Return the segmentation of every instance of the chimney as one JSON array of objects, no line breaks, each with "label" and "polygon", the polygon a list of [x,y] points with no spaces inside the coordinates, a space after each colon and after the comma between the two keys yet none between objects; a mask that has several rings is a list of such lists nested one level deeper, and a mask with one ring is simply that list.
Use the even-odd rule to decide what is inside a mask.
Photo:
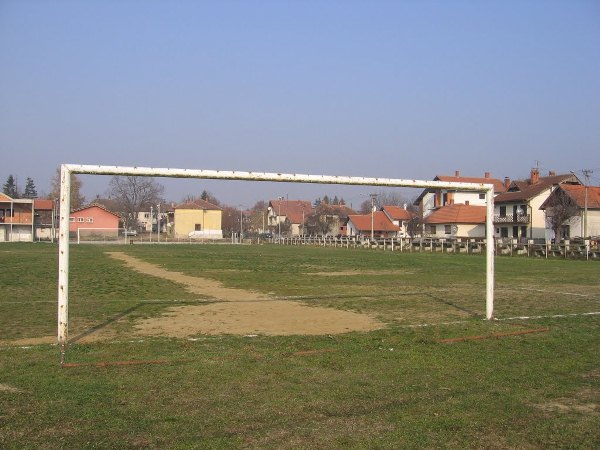
[{"label": "chimney", "polygon": [[490,177],[490,172],[485,172],[484,174],[484,178],[489,179]]},{"label": "chimney", "polygon": [[548,176],[556,176],[556,172],[554,171],[549,171]]},{"label": "chimney", "polygon": [[508,189],[511,183],[511,181],[509,177],[505,177],[504,179],[504,183],[503,183],[505,188]]},{"label": "chimney", "polygon": [[539,171],[536,167],[536,169],[531,169],[530,179],[530,183],[533,184],[535,184],[539,182]]},{"label": "chimney", "polygon": [[460,177],[460,172],[461,171],[457,170],[455,172],[455,177],[458,177],[456,178]]}]

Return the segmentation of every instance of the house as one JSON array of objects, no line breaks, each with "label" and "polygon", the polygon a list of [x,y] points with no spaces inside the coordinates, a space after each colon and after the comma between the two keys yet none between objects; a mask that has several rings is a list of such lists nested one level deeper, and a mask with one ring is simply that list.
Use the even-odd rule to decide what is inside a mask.
[{"label": "house", "polygon": [[0,193],[0,242],[33,242],[35,233],[34,230],[34,199],[14,199],[6,194]]},{"label": "house", "polygon": [[348,218],[351,215],[355,215],[357,212],[343,204],[333,204],[322,202],[318,204],[313,213],[307,220],[306,226],[310,234],[335,235],[346,235]]},{"label": "house", "polygon": [[279,199],[277,200],[270,200],[267,209],[267,222],[269,227],[273,232],[279,234],[284,232],[280,229],[282,225],[289,226],[289,233],[296,236],[304,233],[304,228],[306,220],[313,212],[312,204],[308,201],[298,200]]},{"label": "house", "polygon": [[358,236],[380,238],[385,238],[398,237],[401,230],[399,226],[395,225],[383,211],[375,211],[370,214],[358,215],[349,215],[347,226],[347,236]]},{"label": "house", "polygon": [[494,200],[495,206],[494,216],[495,236],[502,238],[511,238],[523,240],[549,240],[552,236],[552,232],[546,227],[546,218],[541,206],[558,186],[567,185],[581,185],[580,180],[573,174],[558,175],[554,172],[549,172],[549,176],[541,177],[538,169],[532,169],[528,180],[514,181],[510,183],[507,191],[496,196]]},{"label": "house", "polygon": [[[561,221],[559,238],[566,239],[577,237],[581,237],[600,236],[600,187],[596,186],[587,186],[572,184],[561,184],[555,189],[539,208],[545,212],[547,228],[552,228],[552,216],[555,214],[561,214],[556,218]],[[565,212],[556,211],[557,207]]]},{"label": "house", "polygon": [[223,239],[222,224],[222,209],[219,207],[203,199],[191,200],[175,206],[174,208],[173,223],[174,237],[179,238],[200,238]]},{"label": "house", "polygon": [[137,214],[137,218],[138,230],[144,232],[151,232],[156,233],[160,226],[160,232],[166,232],[169,221],[169,212],[173,212],[173,206],[166,203],[159,203],[149,207],[144,211],[139,211]]},{"label": "house", "polygon": [[485,238],[486,206],[479,206],[459,204],[450,204],[437,209],[424,219],[425,232],[428,236],[436,238]]},{"label": "house", "polygon": [[56,203],[51,199],[14,199],[7,195],[0,193],[0,242],[32,242],[36,240],[54,240],[57,227]]},{"label": "house", "polygon": [[409,225],[415,218],[415,214],[412,212],[407,210],[405,205],[404,207],[396,206],[383,206],[381,210],[388,218],[392,223],[400,228],[398,235],[400,237],[410,237]]},{"label": "house", "polygon": [[[453,190],[442,188],[426,188],[412,204],[419,207],[423,219],[433,212],[438,208],[448,205],[457,204],[480,206],[486,205],[485,193],[480,193],[467,191]],[[493,184],[495,195],[505,192],[508,187],[509,181],[507,178],[503,181],[491,177],[490,173],[486,172],[483,177],[465,177],[461,176],[460,171],[456,171],[454,176],[438,175],[432,181]]]},{"label": "house", "polygon": [[41,240],[53,240],[57,237],[58,221],[58,216],[57,212],[58,206],[54,200],[50,199],[34,199],[34,214],[35,234],[35,238]]},{"label": "house", "polygon": [[69,232],[74,235],[78,233],[79,230],[96,230],[100,232],[102,230],[106,231],[113,230],[118,231],[121,224],[121,218],[119,214],[109,211],[105,206],[98,203],[93,203],[89,205],[72,211],[69,218]]}]

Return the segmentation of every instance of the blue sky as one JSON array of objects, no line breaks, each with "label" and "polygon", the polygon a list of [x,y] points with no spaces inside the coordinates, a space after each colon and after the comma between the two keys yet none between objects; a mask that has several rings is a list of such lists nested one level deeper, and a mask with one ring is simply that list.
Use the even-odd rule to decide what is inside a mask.
[{"label": "blue sky", "polygon": [[[186,1],[131,0],[71,1],[0,0],[0,180],[3,184],[10,173],[17,176],[22,188],[26,177],[31,176],[40,192],[49,192],[54,169],[62,163],[166,167],[426,179],[460,170],[465,176],[526,177],[532,167],[563,172],[594,169],[593,182],[600,185],[600,2],[595,0],[383,1]],[[208,189],[226,204],[248,204],[281,196],[311,199],[325,194],[343,196],[356,206],[369,197],[366,188],[164,179],[167,199],[174,200]],[[88,198],[106,192],[106,177],[83,177],[84,193]]]}]

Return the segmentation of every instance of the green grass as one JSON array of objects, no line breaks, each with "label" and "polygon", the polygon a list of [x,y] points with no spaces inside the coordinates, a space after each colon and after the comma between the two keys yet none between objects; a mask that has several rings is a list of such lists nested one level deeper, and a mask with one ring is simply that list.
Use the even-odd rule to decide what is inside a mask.
[{"label": "green grass", "polygon": [[[72,345],[66,354],[69,362],[164,360],[163,364],[60,368],[56,345],[19,346],[12,343],[17,339],[56,334],[57,247],[43,244],[2,244],[0,250],[0,448],[555,448],[600,448],[600,358],[600,315],[549,317],[558,314],[576,314],[600,311],[600,267],[597,262],[496,258],[496,316],[502,320],[517,316],[545,316],[538,319],[485,321],[484,257],[471,255],[405,254],[368,250],[262,246],[71,246],[70,318],[71,336],[102,326],[117,328],[114,340]],[[171,270],[221,280],[226,286],[251,289],[281,297],[300,297],[305,304],[371,313],[388,325],[380,331],[329,336],[196,336],[195,340],[162,338],[136,339],[131,333],[133,323],[141,317],[158,316],[168,307],[198,299],[178,285],[130,271],[104,252],[123,251]],[[481,335],[547,327],[547,332],[444,344],[439,339]]]}]

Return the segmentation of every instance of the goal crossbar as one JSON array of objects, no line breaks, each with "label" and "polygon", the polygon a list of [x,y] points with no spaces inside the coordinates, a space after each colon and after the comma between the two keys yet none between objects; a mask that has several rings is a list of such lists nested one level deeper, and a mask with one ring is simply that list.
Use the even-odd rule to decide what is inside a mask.
[{"label": "goal crossbar", "polygon": [[69,230],[71,179],[71,174],[104,175],[119,175],[223,180],[261,181],[276,182],[377,186],[384,187],[439,188],[485,193],[486,201],[486,314],[487,319],[493,319],[494,283],[494,254],[493,235],[494,185],[485,183],[473,183],[363,177],[253,172],[140,167],[62,164],[61,171],[59,245],[58,300],[58,342],[63,355],[68,338],[68,297],[69,275]]}]

